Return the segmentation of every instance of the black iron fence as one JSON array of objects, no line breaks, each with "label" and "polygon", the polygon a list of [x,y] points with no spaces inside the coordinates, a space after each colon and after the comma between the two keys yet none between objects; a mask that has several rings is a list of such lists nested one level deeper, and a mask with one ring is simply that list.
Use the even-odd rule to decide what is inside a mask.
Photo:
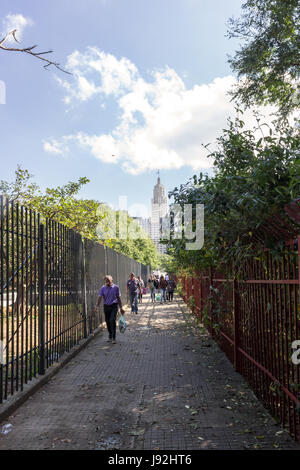
[{"label": "black iron fence", "polygon": [[0,197],[0,403],[19,390],[34,377],[45,373],[45,369],[57,361],[64,352],[68,351],[83,338],[92,333],[103,321],[103,312],[101,308],[95,315],[94,308],[100,287],[106,274],[111,274],[120,287],[124,303],[126,303],[126,283],[130,272],[141,275],[145,281],[149,275],[149,268],[134,260],[100,244],[87,239],[83,239],[81,235],[48,218],[43,225],[38,214],[31,210]]}]

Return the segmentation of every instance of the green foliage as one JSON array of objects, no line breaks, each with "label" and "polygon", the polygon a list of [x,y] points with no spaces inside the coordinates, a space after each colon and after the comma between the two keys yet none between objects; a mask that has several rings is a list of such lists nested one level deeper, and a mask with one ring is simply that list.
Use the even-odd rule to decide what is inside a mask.
[{"label": "green foliage", "polygon": [[31,183],[30,180],[33,176],[27,170],[23,170],[18,164],[15,174],[15,181],[11,183],[3,180],[0,181],[0,194],[6,196],[9,200],[13,201],[18,202],[25,205],[36,193],[39,189],[35,183]]},{"label": "green foliage", "polygon": [[174,251],[171,247],[168,254],[161,255],[159,268],[163,271],[167,273],[172,273],[176,272],[176,263],[174,262],[173,251]]},{"label": "green foliage", "polygon": [[98,202],[93,200],[83,199],[77,199],[76,197],[81,188],[89,182],[88,178],[84,177],[79,178],[77,182],[70,182],[63,186],[55,188],[46,188],[44,194],[35,183],[30,183],[31,176],[27,170],[23,170],[19,165],[15,173],[15,181],[9,183],[2,180],[0,184],[0,191],[10,199],[20,203],[31,209],[41,214],[42,218],[46,217],[63,224],[69,228],[81,233],[84,237],[96,240],[96,228],[98,223],[105,214],[101,216],[97,215]]},{"label": "green foliage", "polygon": [[[282,123],[277,134],[271,132],[258,140],[253,131],[246,130],[242,119],[237,119],[233,122],[229,120],[229,126],[218,140],[218,150],[210,154],[214,158],[215,175],[210,177],[201,173],[193,177],[185,184],[173,190],[169,195],[178,205],[203,203],[205,208],[205,240],[203,249],[194,252],[185,250],[186,240],[171,240],[173,262],[180,271],[184,270],[188,271],[203,270],[211,266],[220,268],[224,262],[240,264],[249,257],[260,256],[261,252],[252,240],[253,234],[268,218],[283,212],[284,206],[292,200],[300,196],[299,159],[300,136],[298,127],[292,128]],[[265,239],[269,248],[276,249],[273,239]]]},{"label": "green foliage", "polygon": [[[43,218],[54,220],[78,232],[83,236],[106,245],[144,264],[156,267],[160,262],[160,256],[155,245],[152,241],[133,219],[127,216],[127,223],[133,239],[120,239],[111,235],[111,228],[116,220],[118,228],[119,213],[93,199],[79,199],[77,196],[82,187],[88,183],[89,179],[85,177],[80,177],[77,182],[70,182],[56,188],[46,188],[44,194],[35,183],[30,182],[32,175],[27,171],[18,166],[15,175],[15,180],[12,182],[0,181],[0,192],[10,199],[20,203],[40,213]],[[98,227],[101,222],[101,234],[98,233]]]},{"label": "green foliage", "polygon": [[113,249],[126,255],[140,262],[153,268],[157,268],[160,263],[160,255],[154,243],[140,227],[134,220],[128,217],[128,225],[129,223],[132,231],[134,229],[136,238],[122,239],[117,238],[110,241],[110,245]]},{"label": "green foliage", "polygon": [[241,39],[241,47],[229,61],[232,68],[241,80],[232,94],[247,106],[255,104],[264,104],[269,103],[277,105],[281,115],[284,117],[293,111],[299,109],[300,97],[300,87],[299,83],[300,65],[300,5],[299,0],[248,0],[242,5],[243,13],[239,19],[229,19],[228,37],[235,37]]},{"label": "green foliage", "polygon": [[188,300],[188,304],[190,308],[193,308],[196,304],[196,302],[194,296],[191,295]]}]

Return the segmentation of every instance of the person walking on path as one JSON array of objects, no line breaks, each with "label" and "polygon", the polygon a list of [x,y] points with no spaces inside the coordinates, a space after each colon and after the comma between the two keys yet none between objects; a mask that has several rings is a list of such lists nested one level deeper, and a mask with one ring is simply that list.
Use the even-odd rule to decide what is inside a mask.
[{"label": "person walking on path", "polygon": [[142,276],[138,276],[139,289],[138,293],[138,297],[139,303],[142,303],[143,292],[144,286],[144,282],[141,277]]},{"label": "person walking on path", "polygon": [[138,298],[139,286],[139,282],[136,278],[134,273],[130,273],[130,277],[128,281],[127,282],[127,294],[129,294],[129,298],[131,307],[131,313],[138,313]]},{"label": "person walking on path", "polygon": [[176,284],[174,280],[170,280],[169,279],[167,288],[168,294],[168,299],[169,301],[173,301],[173,297],[175,288],[176,288]]},{"label": "person walking on path", "polygon": [[158,283],[154,276],[155,275],[150,275],[150,277],[148,281],[148,286],[150,290],[151,302],[154,303],[156,302],[155,295],[156,295],[156,291],[158,287]]},{"label": "person walking on path", "polygon": [[109,335],[108,341],[116,345],[116,319],[119,305],[121,313],[124,315],[125,312],[122,306],[120,290],[118,286],[114,284],[112,276],[108,275],[104,279],[106,284],[101,287],[96,305],[94,311],[96,313],[99,306],[100,306],[102,298],[104,299],[104,307],[105,319]]},{"label": "person walking on path", "polygon": [[[169,300],[169,292],[167,287],[166,292],[166,300]],[[169,281],[169,276],[167,272],[165,275],[165,279],[168,283]]]},{"label": "person walking on path", "polygon": [[161,275],[159,283],[159,285],[161,296],[161,303],[166,302],[166,290],[168,283],[165,279],[163,275]]}]

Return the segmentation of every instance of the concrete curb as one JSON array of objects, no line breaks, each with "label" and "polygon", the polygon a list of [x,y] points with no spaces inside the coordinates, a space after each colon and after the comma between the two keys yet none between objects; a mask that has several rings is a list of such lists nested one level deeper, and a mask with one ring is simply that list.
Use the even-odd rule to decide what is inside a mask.
[{"label": "concrete curb", "polygon": [[99,333],[103,331],[104,327],[101,326],[92,332],[86,339],[82,339],[79,344],[73,347],[72,350],[63,354],[57,363],[55,363],[46,370],[45,374],[32,379],[28,384],[24,384],[23,390],[18,392],[9,398],[0,405],[0,422],[4,421],[8,417],[30,397],[44,385],[55,375],[71,360],[93,340]]}]

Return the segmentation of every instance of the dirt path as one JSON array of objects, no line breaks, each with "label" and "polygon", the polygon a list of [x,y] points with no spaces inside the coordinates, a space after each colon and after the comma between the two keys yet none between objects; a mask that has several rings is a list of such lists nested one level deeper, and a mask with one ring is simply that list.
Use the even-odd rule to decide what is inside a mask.
[{"label": "dirt path", "polygon": [[98,336],[48,383],[35,394],[4,423],[0,424],[0,430],[6,422],[13,424],[12,431],[5,435],[0,435],[0,449],[157,449],[161,450],[224,449],[299,449],[298,445],[277,425],[251,392],[240,375],[235,372],[225,356],[208,336],[204,330],[195,325],[192,315],[188,314],[180,299],[166,305],[143,303],[138,315],[127,314],[128,328],[125,334],[118,334],[116,345],[108,344],[106,332]]}]

